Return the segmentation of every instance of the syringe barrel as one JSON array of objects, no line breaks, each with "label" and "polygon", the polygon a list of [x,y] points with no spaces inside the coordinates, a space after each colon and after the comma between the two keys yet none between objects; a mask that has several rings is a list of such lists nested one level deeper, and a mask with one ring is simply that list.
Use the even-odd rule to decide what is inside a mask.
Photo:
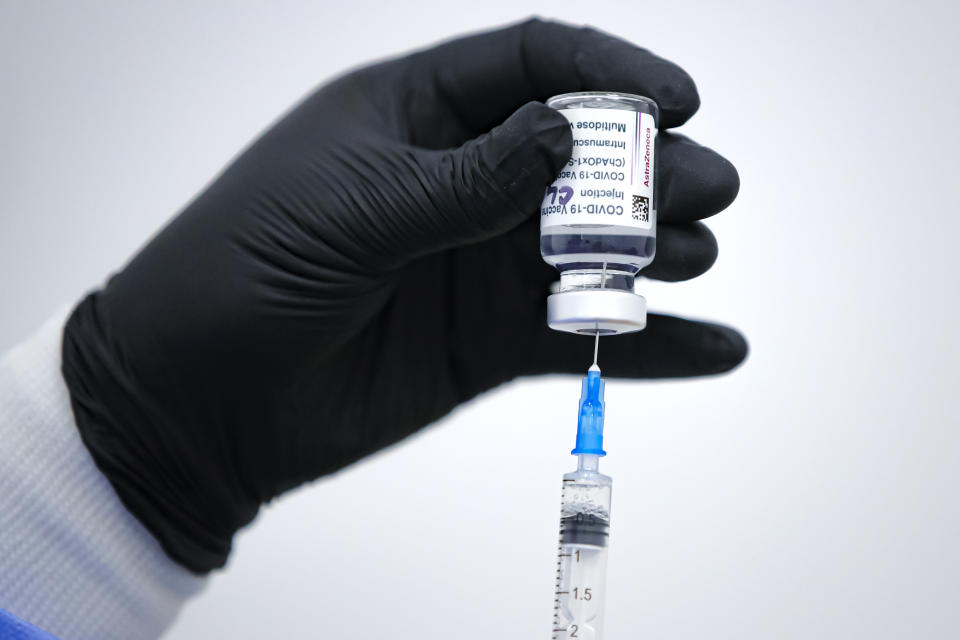
[{"label": "syringe barrel", "polygon": [[609,531],[612,479],[596,471],[596,456],[582,456],[578,470],[564,475],[561,503],[560,531],[552,633],[553,640],[601,640],[602,634],[606,581],[607,549]]}]

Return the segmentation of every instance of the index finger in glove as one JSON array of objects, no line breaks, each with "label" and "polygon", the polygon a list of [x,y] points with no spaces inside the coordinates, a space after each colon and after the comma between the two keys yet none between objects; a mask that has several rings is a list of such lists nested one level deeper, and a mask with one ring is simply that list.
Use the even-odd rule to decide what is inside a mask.
[{"label": "index finger in glove", "polygon": [[457,39],[416,54],[411,58],[412,88],[421,91],[436,90],[442,108],[472,131],[484,131],[498,123],[523,104],[562,93],[580,91],[618,91],[643,95],[656,101],[660,107],[662,128],[678,126],[691,117],[699,106],[699,97],[693,79],[677,65],[626,41],[589,27],[576,27],[557,22],[532,19],[503,29]]}]

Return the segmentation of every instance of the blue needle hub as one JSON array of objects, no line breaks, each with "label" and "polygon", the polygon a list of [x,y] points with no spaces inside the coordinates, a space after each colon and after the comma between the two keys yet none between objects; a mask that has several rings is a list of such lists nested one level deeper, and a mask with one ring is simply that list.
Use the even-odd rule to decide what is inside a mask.
[{"label": "blue needle hub", "polygon": [[599,368],[594,365],[583,380],[579,409],[578,426],[576,446],[571,453],[575,455],[592,455],[605,456],[603,449],[604,395],[605,382],[602,378]]}]

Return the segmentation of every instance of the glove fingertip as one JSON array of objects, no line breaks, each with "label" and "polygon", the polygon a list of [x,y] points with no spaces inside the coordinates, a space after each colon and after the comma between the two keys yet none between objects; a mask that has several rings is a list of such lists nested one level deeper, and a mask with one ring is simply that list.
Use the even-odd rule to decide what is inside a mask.
[{"label": "glove fingertip", "polygon": [[641,273],[645,277],[668,282],[678,282],[688,280],[703,274],[711,268],[717,259],[719,252],[717,240],[711,231],[703,224],[697,222],[679,225],[663,224],[658,229],[658,248],[654,261]]},{"label": "glove fingertip", "polygon": [[740,179],[738,171],[730,161],[714,151],[678,134],[664,134],[661,144],[661,190],[662,198],[661,221],[679,222],[704,219],[722,211],[731,205],[739,193]]},{"label": "glove fingertip", "polygon": [[744,336],[736,330],[725,325],[709,325],[710,330],[704,332],[704,349],[710,353],[710,366],[703,374],[718,374],[725,373],[739,366],[746,358],[749,352],[749,346]]},{"label": "glove fingertip", "polygon": [[706,150],[712,156],[709,162],[704,162],[699,169],[699,182],[702,187],[702,200],[710,204],[709,215],[721,212],[731,205],[737,197],[740,187],[740,179],[738,171],[730,161],[711,150]]},{"label": "glove fingertip", "polygon": [[657,89],[658,103],[660,110],[660,127],[664,129],[678,127],[690,119],[698,110],[700,106],[700,97],[693,78],[686,72],[667,61],[663,61],[665,65],[670,65],[672,73],[663,73],[664,80]]}]

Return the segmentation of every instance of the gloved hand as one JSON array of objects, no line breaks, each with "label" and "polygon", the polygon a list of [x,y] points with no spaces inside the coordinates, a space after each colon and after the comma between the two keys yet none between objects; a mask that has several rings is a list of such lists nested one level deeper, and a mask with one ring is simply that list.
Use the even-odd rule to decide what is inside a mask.
[{"label": "gloved hand", "polygon": [[[599,31],[536,20],[459,40],[355,71],[319,89],[260,138],[101,289],[80,302],[64,329],[63,369],[82,439],[122,500],[176,561],[199,573],[224,565],[236,530],[252,520],[260,504],[293,487],[343,467],[418,430],[479,393],[519,376],[555,372],[582,373],[590,363],[592,339],[550,331],[545,323],[545,298],[556,273],[539,257],[537,209],[545,189],[572,153],[567,120],[540,102],[553,94],[582,90],[627,91],[656,99],[663,128],[681,125],[700,103],[692,79],[676,65]],[[657,258],[644,274],[664,280],[688,279],[709,269],[716,256],[716,240],[698,220],[726,208],[738,191],[738,176],[730,162],[681,136],[664,133],[661,140],[661,203]],[[745,358],[746,343],[733,329],[653,314],[645,332],[614,338],[602,356],[605,375],[643,378],[693,376],[726,372]]]}]

